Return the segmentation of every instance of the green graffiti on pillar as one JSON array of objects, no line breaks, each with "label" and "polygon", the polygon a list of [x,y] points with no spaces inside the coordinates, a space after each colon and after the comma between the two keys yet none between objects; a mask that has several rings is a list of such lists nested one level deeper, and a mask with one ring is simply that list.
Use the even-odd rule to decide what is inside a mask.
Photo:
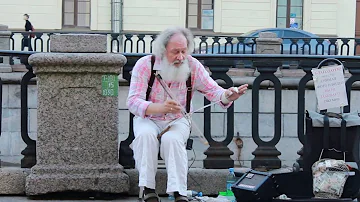
[{"label": "green graffiti on pillar", "polygon": [[105,96],[118,96],[118,87],[119,85],[118,80],[118,76],[116,75],[102,75],[102,95]]}]

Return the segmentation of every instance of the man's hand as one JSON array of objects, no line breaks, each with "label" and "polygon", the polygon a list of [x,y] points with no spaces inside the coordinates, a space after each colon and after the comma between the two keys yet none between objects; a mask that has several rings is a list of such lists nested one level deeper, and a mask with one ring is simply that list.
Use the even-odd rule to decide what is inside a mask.
[{"label": "man's hand", "polygon": [[181,112],[181,107],[173,100],[166,100],[163,104],[163,113],[171,113],[176,114]]},{"label": "man's hand", "polygon": [[181,107],[173,100],[167,100],[163,103],[151,103],[148,107],[145,112],[146,115],[160,114],[164,114],[171,113],[176,114],[181,112]]},{"label": "man's hand", "polygon": [[232,87],[228,89],[225,93],[225,95],[229,101],[234,101],[238,99],[241,95],[245,94],[246,91],[248,87],[248,84],[244,84],[237,88],[236,87]]}]

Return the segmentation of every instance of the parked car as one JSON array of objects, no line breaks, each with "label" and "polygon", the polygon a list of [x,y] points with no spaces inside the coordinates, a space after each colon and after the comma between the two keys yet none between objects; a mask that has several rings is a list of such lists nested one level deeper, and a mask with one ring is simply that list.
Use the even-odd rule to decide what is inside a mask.
[{"label": "parked car", "polygon": [[[239,36],[244,40],[239,43],[235,36],[231,44],[226,44],[226,52],[225,49],[225,45],[224,43],[220,45],[220,50],[218,44],[214,44],[213,48],[209,43],[208,49],[202,45],[201,52],[199,52],[203,54],[208,53],[208,54],[215,53],[213,54],[221,53],[232,54],[230,53],[249,54],[256,53],[256,45],[255,41],[261,32],[272,32],[276,34],[278,38],[283,38],[283,54],[316,54],[316,49],[318,50],[317,54],[323,55],[333,55],[337,53],[337,42],[333,46],[328,39],[324,39],[312,33],[297,29],[289,28],[269,28],[265,29],[259,29],[250,31]],[[293,44],[292,40],[299,40]],[[194,53],[199,53],[197,49]],[[324,52],[322,49],[322,44],[324,48]],[[304,41],[308,41],[307,45]],[[298,48],[294,45],[297,44]],[[230,50],[232,45],[232,51]],[[319,44],[317,48],[317,44]]]}]

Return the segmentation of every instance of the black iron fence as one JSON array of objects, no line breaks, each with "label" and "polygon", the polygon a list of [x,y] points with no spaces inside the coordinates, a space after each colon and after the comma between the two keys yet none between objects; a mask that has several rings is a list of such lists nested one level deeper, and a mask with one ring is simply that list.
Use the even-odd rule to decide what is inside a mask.
[{"label": "black iron fence", "polygon": [[[289,38],[284,38],[281,47],[281,54],[324,55],[358,55],[360,50],[358,47],[360,43],[360,39],[352,38],[295,38],[297,37]],[[252,54],[256,53],[256,37],[226,36],[223,35],[215,36],[195,35],[194,43],[195,47],[194,54],[207,54],[211,53],[218,54]],[[97,32],[96,34],[108,35],[108,52],[135,53],[151,53],[153,42],[157,35],[152,33],[144,33],[140,34],[134,33],[125,33],[127,34],[113,33]],[[64,34],[75,33],[73,32],[32,32],[31,34],[28,32],[12,32],[11,39],[10,37],[11,50],[24,50],[25,47],[31,47],[34,51],[47,52],[50,50],[50,36],[56,34]],[[92,33],[84,33],[88,35]]]},{"label": "black iron fence", "polygon": [[[234,85],[234,83],[227,73],[234,60],[251,60],[260,74],[256,78],[250,87],[252,91],[252,137],[257,146],[253,152],[252,167],[260,167],[275,168],[281,166],[281,160],[277,157],[281,154],[276,147],[281,138],[282,100],[282,84],[280,79],[274,75],[283,61],[297,61],[305,74],[301,79],[297,87],[298,100],[297,109],[297,136],[299,141],[304,145],[304,125],[305,103],[305,90],[308,88],[307,83],[312,80],[312,76],[311,69],[317,66],[319,62],[326,58],[336,58],[343,62],[346,68],[352,76],[345,82],[349,101],[351,100],[352,87],[355,82],[360,81],[360,57],[356,56],[332,56],[310,55],[282,55],[250,54],[194,54],[193,56],[204,63],[212,73],[211,77],[216,80],[222,80],[221,85],[226,88]],[[227,110],[227,127],[226,138],[222,141],[216,141],[211,134],[212,130],[211,119],[211,109],[207,108],[204,112],[204,125],[203,132],[210,145],[204,153],[207,157],[203,160],[205,168],[225,168],[235,164],[230,157],[233,153],[228,147],[234,135],[234,124],[238,120],[234,120],[234,105]],[[27,63],[27,59],[32,52],[0,51],[0,56],[7,56],[20,57],[28,70],[21,82],[21,137],[27,146],[21,153],[25,156],[21,161],[21,166],[27,168],[32,167],[36,162],[36,141],[30,138],[28,132],[28,124],[27,88],[31,78],[35,77],[31,66]],[[271,140],[266,142],[260,138],[259,125],[259,94],[261,81],[270,80],[273,84],[273,88],[275,92],[274,102],[275,104],[274,118],[275,122],[274,127],[274,135]],[[133,153],[129,146],[134,138],[132,120],[133,115],[129,113],[130,118],[129,129],[129,137],[120,143],[119,158],[119,162],[126,168],[134,168],[134,164]],[[131,79],[130,72],[137,60],[146,54],[126,53],[127,62],[123,69],[123,78],[128,81]],[[351,108],[355,103],[349,103],[349,106],[344,108],[344,112],[350,112]],[[302,151],[298,151],[299,157],[298,161],[302,163]],[[209,104],[208,100],[204,97],[204,105]],[[0,92],[2,89],[2,84],[0,81]],[[0,98],[0,104],[2,107],[2,101]]]}]

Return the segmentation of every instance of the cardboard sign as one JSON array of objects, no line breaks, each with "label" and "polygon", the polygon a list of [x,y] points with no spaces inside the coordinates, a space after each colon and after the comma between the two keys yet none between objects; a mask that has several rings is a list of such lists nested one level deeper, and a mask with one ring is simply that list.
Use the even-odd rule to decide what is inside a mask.
[{"label": "cardboard sign", "polygon": [[118,96],[118,85],[119,87],[118,79],[117,75],[102,75],[102,95],[105,96]]},{"label": "cardboard sign", "polygon": [[333,66],[322,67],[321,69],[312,69],[313,78],[318,105],[318,109],[321,110],[346,106],[348,105],[347,95],[346,92],[345,81],[343,71],[343,65],[335,65]]}]

